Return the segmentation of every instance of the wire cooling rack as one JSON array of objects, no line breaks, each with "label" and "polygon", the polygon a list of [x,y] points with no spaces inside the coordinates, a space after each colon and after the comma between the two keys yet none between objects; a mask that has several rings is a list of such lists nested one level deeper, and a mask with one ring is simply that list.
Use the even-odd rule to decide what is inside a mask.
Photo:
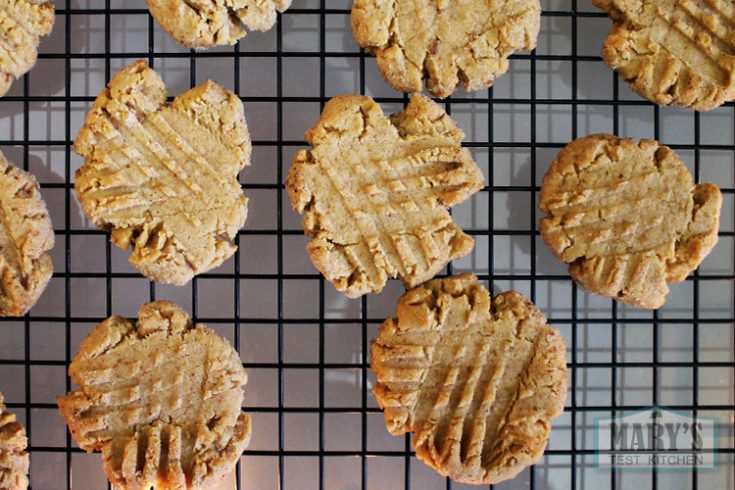
[{"label": "wire cooling rack", "polygon": [[[97,489],[107,487],[98,455],[86,455],[71,441],[53,398],[72,388],[65,371],[82,338],[98,322],[113,313],[134,317],[141,302],[171,298],[230,340],[239,351],[250,376],[244,409],[253,416],[254,440],[224,488],[261,489],[465,489],[437,475],[412,455],[409,437],[389,437],[370,390],[369,342],[403,290],[393,281],[382,295],[348,301],[310,266],[298,217],[291,211],[282,184],[292,156],[328,98],[341,93],[364,93],[374,97],[389,111],[399,110],[408,100],[383,82],[373,60],[356,47],[349,27],[349,0],[298,0],[269,33],[252,33],[237,46],[195,53],[177,46],[149,17],[143,0],[57,0],[57,21],[52,37],[43,41],[37,67],[0,100],[0,148],[10,160],[36,174],[52,214],[57,242],[53,255],[56,272],[44,296],[27,317],[0,319],[0,389],[29,432],[32,489]],[[512,288],[529,295],[567,338],[570,386],[565,414],[555,421],[549,448],[538,465],[498,488],[567,489],[733,489],[735,399],[734,263],[735,111],[732,103],[709,113],[656,107],[636,96],[603,64],[598,52],[610,22],[587,1],[541,0],[544,13],[537,51],[513,56],[510,71],[489,91],[459,94],[442,102],[467,134],[466,142],[485,172],[489,186],[467,203],[454,209],[454,218],[478,243],[473,255],[452,264],[446,272],[474,271],[497,292]],[[128,252],[118,250],[84,218],[73,191],[74,173],[81,163],[70,147],[95,96],[118,69],[139,58],[147,59],[165,79],[173,96],[210,77],[242,97],[254,142],[253,165],[240,177],[251,204],[249,220],[237,239],[240,251],[224,265],[181,288],[156,285],[140,277],[126,262]],[[665,307],[656,312],[633,309],[581,291],[569,278],[564,267],[551,257],[536,232],[538,185],[555,154],[570,139],[596,132],[658,139],[680,152],[698,181],[715,181],[725,193],[719,245],[695,274],[673,287]],[[718,450],[720,466],[716,471],[602,471],[594,468],[594,419],[654,404],[720,420]]]}]

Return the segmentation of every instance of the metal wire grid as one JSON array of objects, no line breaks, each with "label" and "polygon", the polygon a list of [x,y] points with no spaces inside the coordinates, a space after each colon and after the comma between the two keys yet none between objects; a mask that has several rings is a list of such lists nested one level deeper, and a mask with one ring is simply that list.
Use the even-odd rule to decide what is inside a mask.
[{"label": "metal wire grid", "polygon": [[[304,255],[302,232],[284,197],[282,182],[292,153],[304,143],[284,130],[293,119],[314,121],[318,113],[301,116],[292,109],[306,103],[320,109],[333,94],[329,89],[334,61],[346,63],[356,74],[356,91],[373,94],[385,106],[399,108],[408,98],[389,89],[370,88],[375,62],[353,46],[338,50],[328,39],[336,30],[349,32],[349,1],[297,0],[273,30],[274,45],[252,50],[259,34],[253,34],[233,48],[191,53],[175,48],[147,15],[144,3],[119,0],[57,1],[57,33],[40,53],[38,70],[24,77],[0,103],[0,146],[9,158],[38,174],[56,225],[55,275],[42,303],[26,317],[0,320],[0,387],[7,394],[8,406],[26,422],[32,458],[31,484],[33,489],[100,488],[99,455],[88,458],[71,442],[50,396],[72,388],[64,373],[80,339],[93,325],[115,312],[133,316],[142,300],[170,298],[188,307],[195,319],[211,325],[240,348],[255,389],[275,391],[273,398],[257,404],[247,395],[244,409],[255,417],[255,432],[272,432],[272,445],[255,442],[239,463],[233,486],[240,488],[466,488],[436,476],[413,457],[409,436],[376,446],[373,428],[383,431],[380,413],[370,395],[369,339],[392,308],[401,288],[392,283],[384,296],[343,302],[313,269],[292,270],[291,256]],[[735,138],[703,142],[703,115],[660,109],[628,93],[611,71],[604,75],[612,87],[612,96],[581,95],[590,67],[603,68],[601,58],[586,48],[590,29],[580,30],[580,23],[606,18],[583,1],[542,1],[544,26],[537,52],[512,56],[514,69],[527,78],[529,95],[501,94],[498,89],[446,99],[445,106],[468,132],[467,146],[484,157],[489,185],[471,204],[473,216],[464,226],[478,241],[478,251],[468,260],[448,267],[447,271],[472,270],[501,290],[512,286],[529,295],[564,333],[569,347],[570,392],[565,415],[557,421],[550,445],[541,463],[502,488],[679,488],[733,488],[733,433],[733,287],[735,280],[732,263]],[[181,64],[191,87],[208,77],[197,68],[212,62],[231,66],[231,89],[242,97],[251,128],[261,117],[274,119],[276,131],[255,136],[254,170],[244,172],[243,187],[255,208],[236,240],[241,250],[224,267],[198,277],[187,288],[169,288],[147,283],[123,263],[126,253],[112,249],[104,234],[81,220],[73,189],[73,174],[78,162],[70,149],[80,120],[104,82],[89,81],[88,94],[73,93],[74,76],[95,64],[107,79],[130,60],[144,57],[157,69],[170,62]],[[708,175],[705,153],[724,159],[724,180],[717,180],[725,195],[720,247],[725,247],[723,268],[694,273],[668,300],[675,313],[636,311],[584,293],[547,256],[538,242],[536,196],[545,167],[564,142],[539,137],[544,121],[570,123],[567,140],[591,132],[589,107],[611,112],[611,131],[617,134],[636,132],[623,113],[630,110],[650,112],[651,134],[686,155],[696,179]],[[600,472],[592,468],[588,431],[594,417],[659,403],[694,413],[716,414],[725,425],[718,450],[723,469],[713,475],[695,471],[682,476],[654,470],[642,473]],[[319,92],[313,95],[289,95],[284,87],[293,81],[285,66],[295,60],[315,61]],[[147,44],[147,49],[118,51],[112,48],[118,19],[145,16],[145,28],[134,42]],[[241,79],[253,60],[274,63],[275,94],[253,95],[255,87]],[[562,96],[543,92],[543,68],[562,63],[570,68],[569,91]],[[677,404],[666,398],[663,376],[672,369],[690,373],[689,396]],[[284,43],[285,35],[307,16],[314,21],[316,49]],[[554,20],[568,27],[571,51],[543,54],[541,43],[554,44],[553,34],[543,34]],[[55,95],[35,94],[32,87],[44,62],[54,66],[61,91]],[[694,132],[690,142],[667,141],[664,128],[670,115]],[[507,159],[514,151],[528,156],[527,183],[515,181]],[[338,389],[335,403],[330,380],[338,373],[351,375],[354,401]],[[101,26],[83,47],[75,43],[79,18]],[[503,195],[509,206],[527,210],[526,227],[513,224],[503,213]],[[724,394],[716,404],[702,399],[702,384],[714,380]],[[250,226],[256,212],[264,214],[271,203],[275,208],[275,225]],[[316,314],[289,314],[293,300],[317,303]],[[732,102],[714,113],[726,128],[735,124]],[[683,331],[686,341],[674,348],[680,356],[672,358],[660,347]],[[254,250],[275,256],[275,271],[252,266],[263,259]],[[506,127],[514,125],[517,110],[529,116],[520,136]],[[275,337],[274,359],[260,361],[260,348]],[[306,374],[317,397],[300,387],[292,372]],[[289,346],[314,343],[315,355],[302,357]],[[58,179],[33,160],[45,151],[48,168],[58,164]],[[292,431],[311,439],[311,444],[295,448],[289,443]],[[334,335],[346,336],[350,327],[353,351],[332,341]],[[270,178],[257,183],[249,179],[256,167],[268,170]],[[711,305],[712,284],[725,293],[725,301]],[[520,243],[530,260],[516,259],[512,249]],[[714,332],[720,343],[700,345],[707,332]],[[35,109],[49,109],[45,123],[33,118]],[[356,442],[343,448],[333,440],[340,435]],[[276,198],[260,208],[257,200],[266,194]],[[229,311],[214,311],[226,296]],[[36,124],[47,128],[46,137],[37,137]],[[102,268],[85,268],[84,263],[99,260]],[[260,103],[271,112],[250,111]],[[636,386],[638,374],[651,377]],[[487,219],[474,219],[478,208]],[[461,123],[469,116],[472,130]]]}]

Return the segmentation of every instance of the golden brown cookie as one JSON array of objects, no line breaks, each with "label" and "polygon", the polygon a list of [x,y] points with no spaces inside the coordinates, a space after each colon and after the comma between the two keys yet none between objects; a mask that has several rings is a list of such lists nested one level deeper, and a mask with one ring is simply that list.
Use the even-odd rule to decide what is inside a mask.
[{"label": "golden brown cookie", "polygon": [[167,91],[161,78],[141,60],[116,73],[108,86],[97,98],[75,142],[74,150],[85,158],[85,163],[76,173],[75,189],[83,210],[98,227],[111,231],[111,242],[123,249],[132,247],[131,263],[145,276],[160,282],[184,285],[195,275],[217,267],[234,253],[237,247],[231,242],[245,222],[247,211],[247,199],[243,195],[237,175],[250,161],[251,145],[240,98],[213,82],[208,81],[176,97],[171,105],[166,103]]},{"label": "golden brown cookie", "polygon": [[348,95],[333,98],[327,104],[320,119],[304,136],[312,147],[311,151],[301,150],[296,154],[285,184],[293,206],[304,218],[305,233],[312,239],[307,247],[313,263],[336,288],[352,298],[381,291],[389,278],[399,277],[410,288],[430,279],[450,261],[468,254],[474,246],[474,240],[454,224],[447,208],[465,200],[483,187],[483,176],[468,150],[460,147],[464,135],[442,108],[422,95],[414,95],[405,110],[388,118],[374,100],[366,96]]},{"label": "golden brown cookie", "polygon": [[661,307],[668,292],[667,282],[680,282],[700,264],[717,242],[722,195],[714,184],[693,184],[692,177],[681,159],[671,149],[652,140],[623,139],[610,135],[598,134],[575,140],[560,152],[544,178],[540,195],[540,209],[548,215],[540,221],[541,235],[554,254],[569,265],[570,275],[588,290],[630,304],[653,309]]},{"label": "golden brown cookie", "polygon": [[267,31],[275,24],[278,12],[283,12],[291,6],[291,0],[146,0],[151,14],[165,31],[177,41],[190,48],[207,48],[219,45],[232,45],[247,34],[246,27],[251,30]]},{"label": "golden brown cookie", "polygon": [[114,485],[125,490],[142,489],[181,490],[208,489],[231,471],[248,443],[250,436],[250,418],[242,412],[243,390],[247,377],[237,353],[225,340],[201,324],[193,325],[187,313],[172,302],[158,301],[141,306],[137,325],[115,315],[96,326],[84,340],[69,368],[69,375],[80,389],[58,399],[60,409],[74,438],[85,451],[102,451],[105,472]]},{"label": "golden brown cookie", "polygon": [[471,273],[440,280],[433,280],[404,294],[398,302],[395,318],[389,318],[381,325],[379,336],[371,345],[372,367],[378,377],[374,393],[384,413],[388,431],[394,435],[414,432],[413,443],[417,457],[444,475],[461,482],[493,484],[512,478],[541,457],[551,431],[551,419],[562,413],[567,390],[566,355],[564,340],[558,331],[546,324],[546,318],[526,297],[514,291],[506,292],[491,299],[488,291]]},{"label": "golden brown cookie", "polygon": [[405,92],[420,92],[426,77],[428,90],[437,97],[446,97],[452,94],[461,82],[468,91],[490,87],[498,77],[508,70],[508,57],[517,50],[532,50],[536,45],[540,24],[541,7],[537,0],[356,0],[352,8],[352,28],[358,44],[377,57],[378,66],[386,81],[396,89]]},{"label": "golden brown cookie", "polygon": [[662,105],[674,104],[699,110],[711,110],[735,98],[735,4],[730,0],[593,0],[594,4],[608,13],[614,24],[604,44],[603,57],[607,64],[614,69],[630,84],[632,89],[647,99]]},{"label": "golden brown cookie", "polygon": [[51,33],[55,20],[55,11],[52,3],[44,0],[2,0],[0,4],[0,97],[6,94],[14,80],[20,77],[29,71],[35,66],[37,58],[37,50],[42,36],[47,36]]},{"label": "golden brown cookie", "polygon": [[28,487],[29,455],[25,450],[27,446],[27,441],[25,429],[17,420],[15,415],[5,410],[4,398],[0,392],[0,490],[24,490]]},{"label": "golden brown cookie", "polygon": [[0,151],[0,316],[23,316],[36,302],[44,290],[53,273],[53,265],[48,253],[54,246],[54,232],[48,211],[41,195],[38,183],[32,175],[19,169],[6,160]]}]

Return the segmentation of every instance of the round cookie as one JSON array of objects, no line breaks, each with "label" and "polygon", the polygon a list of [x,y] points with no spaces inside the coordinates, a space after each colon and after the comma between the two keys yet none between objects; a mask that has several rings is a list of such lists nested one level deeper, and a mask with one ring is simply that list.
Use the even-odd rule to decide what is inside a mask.
[{"label": "round cookie", "polygon": [[488,291],[471,273],[444,279],[431,281],[404,294],[398,301],[395,318],[388,318],[381,327],[378,338],[371,344],[372,366],[378,379],[374,393],[384,413],[387,428],[393,436],[413,432],[413,444],[417,457],[444,475],[462,483],[493,484],[512,478],[541,457],[549,437],[552,418],[562,414],[567,391],[566,350],[563,338],[557,330],[547,325],[545,317],[525,296],[513,291],[503,293],[491,299]]},{"label": "round cookie", "polygon": [[606,63],[620,74],[638,94],[660,105],[672,104],[704,111],[715,108],[735,98],[735,2],[723,0],[593,0],[594,4],[608,13],[614,24],[604,44],[602,54]]},{"label": "round cookie", "polygon": [[44,0],[5,0],[0,3],[0,97],[6,94],[14,80],[21,77],[35,66],[37,58],[37,50],[42,36],[47,36],[51,33],[55,20],[55,11],[52,3]]},{"label": "round cookie", "polygon": [[69,375],[80,389],[58,399],[59,408],[74,438],[85,451],[102,451],[105,472],[112,483],[123,490],[156,488],[163,490],[205,490],[216,484],[233,469],[250,438],[250,418],[242,412],[243,390],[247,377],[237,352],[222,338],[201,324],[193,325],[186,313],[172,302],[158,301],[141,306],[137,325],[114,315],[96,326],[83,341],[69,368]]},{"label": "round cookie", "polygon": [[464,201],[483,187],[483,176],[468,150],[460,147],[464,135],[443,109],[423,95],[414,95],[405,110],[388,118],[374,100],[365,96],[347,95],[333,98],[327,104],[318,122],[304,136],[313,149],[299,151],[295,156],[285,184],[293,206],[303,216],[305,232],[312,239],[307,247],[313,263],[336,288],[352,298],[381,291],[389,278],[399,277],[409,288],[432,278],[451,260],[464,256],[472,250],[475,242],[453,222],[447,208]]},{"label": "round cookie", "polygon": [[74,150],[85,158],[85,163],[76,173],[75,187],[82,209],[98,227],[111,231],[111,241],[120,248],[132,247],[131,263],[145,276],[156,281],[178,285],[186,284],[193,276],[213,269],[235,253],[237,247],[231,242],[244,224],[247,213],[247,199],[243,195],[237,175],[250,162],[251,144],[240,98],[213,82],[208,81],[176,97],[171,104],[167,104],[167,91],[161,78],[141,60],[118,72],[96,100],[74,144]]},{"label": "round cookie", "polygon": [[267,31],[275,24],[278,12],[283,12],[291,6],[291,0],[146,0],[151,14],[163,29],[178,42],[190,48],[208,48],[219,45],[232,45],[247,34],[246,27],[251,30]]},{"label": "round cookie", "polygon": [[0,489],[17,490],[24,490],[28,487],[29,455],[25,450],[27,446],[27,441],[25,429],[17,420],[15,415],[5,410],[4,397],[0,392]]},{"label": "round cookie", "polygon": [[667,282],[680,282],[698,266],[717,242],[722,195],[714,184],[694,184],[691,175],[680,158],[671,149],[652,140],[623,139],[610,135],[598,134],[574,140],[562,150],[552,164],[542,183],[539,207],[547,216],[540,221],[541,235],[556,257],[568,263],[571,276],[588,290],[632,305],[654,309],[663,305],[668,291]]},{"label": "round cookie", "polygon": [[32,175],[19,169],[6,160],[0,151],[0,316],[20,316],[25,314],[36,302],[44,290],[53,273],[53,265],[48,253],[54,246],[54,232],[47,208],[42,198],[37,181]]},{"label": "round cookie", "polygon": [[426,77],[428,90],[437,97],[446,97],[452,94],[461,82],[469,92],[490,87],[498,77],[508,70],[508,58],[514,51],[535,49],[539,31],[541,9],[539,0],[439,0],[430,2],[409,0],[355,0],[352,9],[352,28],[358,44],[377,57],[378,66],[386,81],[396,89],[405,92],[420,92]]}]

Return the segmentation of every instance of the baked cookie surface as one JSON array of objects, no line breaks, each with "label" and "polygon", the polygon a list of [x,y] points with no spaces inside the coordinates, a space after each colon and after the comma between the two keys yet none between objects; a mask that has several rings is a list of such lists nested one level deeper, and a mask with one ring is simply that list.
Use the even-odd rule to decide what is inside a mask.
[{"label": "baked cookie surface", "polygon": [[111,242],[123,249],[132,247],[131,263],[145,276],[156,281],[178,285],[186,284],[193,276],[218,266],[235,252],[237,247],[231,242],[244,224],[247,213],[247,199],[243,195],[237,175],[250,161],[251,145],[240,98],[213,82],[208,81],[176,97],[171,104],[166,104],[167,92],[162,80],[145,62],[140,61],[132,64],[115,75],[108,86],[97,98],[74,144],[74,150],[85,158],[85,163],[76,173],[75,188],[84,213],[101,229],[111,230]]},{"label": "baked cookie surface", "polygon": [[606,63],[620,74],[638,94],[660,105],[674,104],[699,110],[709,110],[735,98],[735,4],[730,0],[593,0],[594,4],[608,13],[614,24],[604,44],[603,57]]},{"label": "baked cookie surface", "polygon": [[427,88],[436,97],[446,97],[452,94],[461,82],[468,91],[490,87],[496,78],[508,70],[508,57],[515,51],[533,49],[536,45],[540,24],[541,7],[537,0],[355,0],[352,9],[352,27],[357,43],[377,57],[378,66],[387,82],[398,90],[411,93],[422,91],[423,79],[427,77]]},{"label": "baked cookie surface", "polygon": [[540,221],[541,235],[556,257],[568,263],[571,276],[588,290],[632,305],[655,309],[663,305],[668,289],[667,282],[680,282],[698,266],[717,242],[722,195],[714,184],[694,184],[691,175],[678,155],[669,148],[655,141],[623,139],[610,135],[598,134],[575,140],[564,148],[553,162],[542,183],[539,207],[547,216]]},{"label": "baked cookie surface", "polygon": [[58,399],[60,409],[75,439],[85,451],[102,451],[105,472],[112,483],[122,489],[207,490],[232,470],[250,438],[250,418],[242,412],[243,390],[247,377],[237,353],[225,340],[201,324],[193,325],[187,313],[173,303],[159,301],[142,305],[136,325],[118,316],[113,316],[96,326],[83,341],[69,368],[69,375],[80,389]]},{"label": "baked cookie surface", "polygon": [[27,446],[27,441],[25,429],[17,420],[15,415],[6,410],[3,396],[0,392],[0,490],[25,490],[29,484],[28,476],[29,468],[29,455],[25,450]]},{"label": "baked cookie surface", "polygon": [[465,200],[483,187],[483,176],[468,150],[460,147],[464,135],[442,108],[422,95],[414,95],[405,110],[388,118],[374,100],[366,96],[347,95],[333,98],[327,104],[320,119],[306,134],[305,139],[312,147],[311,151],[301,150],[295,156],[286,181],[286,187],[293,206],[303,217],[305,232],[312,239],[307,247],[313,263],[338,290],[353,298],[369,293],[380,292],[389,278],[399,277],[410,288],[433,277],[451,260],[465,255],[473,249],[474,241],[453,222],[447,208]]},{"label": "baked cookie surface", "polygon": [[44,0],[3,0],[0,4],[0,96],[6,95],[13,81],[28,72],[35,66],[37,58],[37,50],[42,36],[47,36],[51,33],[55,20],[55,11],[52,3]]},{"label": "baked cookie surface", "polygon": [[247,34],[246,28],[252,30],[265,31],[273,27],[277,19],[277,12],[283,12],[291,6],[291,0],[146,0],[151,14],[163,29],[178,42],[190,48],[207,48],[219,45],[232,45]]},{"label": "baked cookie surface", "polygon": [[46,205],[41,195],[38,183],[32,175],[19,169],[10,163],[0,151],[0,316],[20,316],[26,313],[36,302],[44,290],[53,273],[52,260],[48,253],[54,246],[54,231]]},{"label": "baked cookie surface", "polygon": [[371,347],[373,369],[378,377],[374,393],[382,408],[389,433],[396,435],[413,432],[413,444],[417,457],[444,475],[461,482],[493,484],[512,478],[543,455],[551,428],[550,420],[562,413],[567,390],[566,351],[563,338],[557,330],[547,325],[545,317],[526,297],[513,291],[503,293],[491,299],[489,291],[472,275],[466,274],[440,280],[433,280],[404,294],[397,303],[396,316],[385,321]]}]

